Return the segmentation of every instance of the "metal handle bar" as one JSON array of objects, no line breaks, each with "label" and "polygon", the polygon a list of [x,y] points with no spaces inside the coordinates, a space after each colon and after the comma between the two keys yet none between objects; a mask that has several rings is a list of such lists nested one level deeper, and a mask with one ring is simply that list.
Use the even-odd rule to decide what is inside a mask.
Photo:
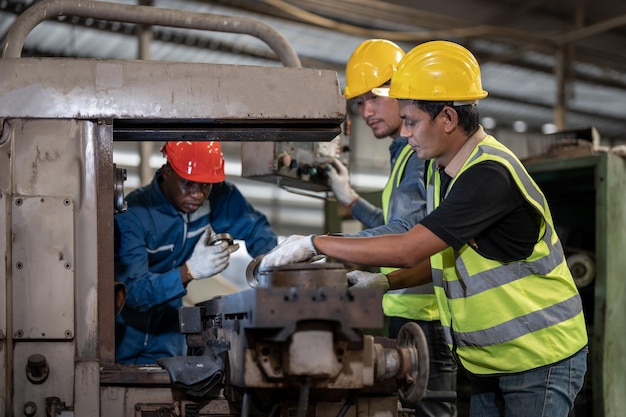
[{"label": "metal handle bar", "polygon": [[20,58],[26,37],[38,24],[45,20],[60,16],[73,16],[140,24],[236,33],[251,35],[265,42],[276,54],[285,67],[301,67],[301,62],[295,50],[282,34],[271,27],[255,19],[185,11],[147,6],[129,5],[108,2],[73,0],[43,0],[26,9],[15,21],[8,32],[2,47],[2,58]]}]

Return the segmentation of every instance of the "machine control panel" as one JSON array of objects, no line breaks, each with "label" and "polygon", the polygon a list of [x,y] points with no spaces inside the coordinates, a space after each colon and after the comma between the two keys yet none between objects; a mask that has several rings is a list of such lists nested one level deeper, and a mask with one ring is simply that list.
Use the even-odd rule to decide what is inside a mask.
[{"label": "machine control panel", "polygon": [[248,142],[242,143],[242,177],[275,183],[279,186],[289,191],[304,190],[315,192],[329,192],[327,173],[333,160],[337,159],[349,167],[349,154],[350,150],[348,136],[341,134],[328,142]]}]

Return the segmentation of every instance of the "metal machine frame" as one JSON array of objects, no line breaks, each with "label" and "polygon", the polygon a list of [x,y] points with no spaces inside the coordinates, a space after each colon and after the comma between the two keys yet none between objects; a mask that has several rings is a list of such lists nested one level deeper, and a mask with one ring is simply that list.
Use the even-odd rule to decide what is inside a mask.
[{"label": "metal machine frame", "polygon": [[[149,141],[181,140],[262,141],[329,141],[339,134],[346,114],[336,72],[301,68],[299,60],[290,44],[272,28],[255,20],[147,7],[87,1],[52,0],[39,2],[19,16],[5,38],[0,66],[0,249],[6,254],[0,260],[0,313],[0,415],[51,416],[127,416],[156,415],[167,408],[171,415],[186,415],[165,371],[158,367],[123,367],[114,363],[114,317],[116,313],[113,261],[113,217],[116,210],[123,209],[123,196],[119,195],[124,176],[113,164],[113,142],[126,140]],[[251,34],[266,42],[286,67],[267,67],[165,62],[20,57],[25,37],[42,20],[62,15],[79,16],[127,22]],[[223,402],[210,407],[210,413],[229,414]]]}]

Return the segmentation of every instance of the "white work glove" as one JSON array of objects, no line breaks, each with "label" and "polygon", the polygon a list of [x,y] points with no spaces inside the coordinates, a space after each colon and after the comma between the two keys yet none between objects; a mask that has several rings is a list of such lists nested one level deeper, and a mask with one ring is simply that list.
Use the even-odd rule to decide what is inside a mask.
[{"label": "white work glove", "polygon": [[259,268],[271,268],[293,263],[308,261],[318,255],[317,251],[312,242],[313,235],[304,236],[300,235],[291,235],[271,251],[266,254],[261,261]]},{"label": "white work glove", "polygon": [[384,274],[380,273],[375,273],[364,271],[359,270],[355,270],[347,273],[348,284],[350,288],[382,288],[385,292],[389,290],[390,284],[388,277]]},{"label": "white work glove", "polygon": [[215,245],[207,245],[207,239],[212,231],[209,227],[202,235],[200,239],[197,243],[190,258],[187,260],[186,265],[191,275],[196,279],[203,279],[217,274],[223,271],[228,266],[229,262],[230,254],[234,252],[239,248],[239,244],[235,244],[231,245],[225,240]]},{"label": "white work glove", "polygon": [[349,172],[345,165],[339,160],[335,158],[329,166],[329,169],[327,173],[329,186],[330,186],[338,201],[345,206],[352,206],[360,196],[352,189],[350,185]]}]

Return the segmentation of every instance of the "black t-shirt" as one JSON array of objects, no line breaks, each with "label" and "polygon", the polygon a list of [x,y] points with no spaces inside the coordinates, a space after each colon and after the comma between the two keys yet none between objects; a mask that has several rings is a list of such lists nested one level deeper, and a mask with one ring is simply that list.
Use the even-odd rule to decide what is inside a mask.
[{"label": "black t-shirt", "polygon": [[[493,161],[486,161],[477,164],[466,170],[457,180],[449,195],[440,203],[439,207],[421,221],[420,223],[456,250],[473,240],[472,245],[477,252],[485,258],[508,262],[527,258],[532,252],[534,245],[538,241],[541,216],[524,198],[509,172],[503,165]],[[441,175],[443,196],[449,185],[451,178],[442,170]]]}]

